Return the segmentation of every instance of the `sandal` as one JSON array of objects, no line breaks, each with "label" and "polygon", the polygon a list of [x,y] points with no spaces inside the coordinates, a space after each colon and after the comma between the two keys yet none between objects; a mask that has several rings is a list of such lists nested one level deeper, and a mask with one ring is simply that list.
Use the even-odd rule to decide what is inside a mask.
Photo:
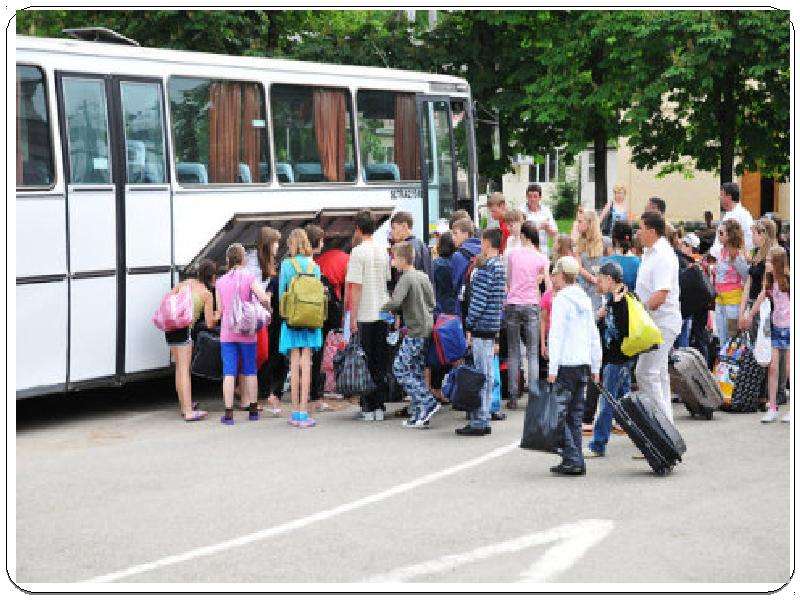
[{"label": "sandal", "polygon": [[205,419],[208,415],[207,411],[198,410],[194,410],[188,415],[184,417],[185,422],[190,422],[199,421]]}]

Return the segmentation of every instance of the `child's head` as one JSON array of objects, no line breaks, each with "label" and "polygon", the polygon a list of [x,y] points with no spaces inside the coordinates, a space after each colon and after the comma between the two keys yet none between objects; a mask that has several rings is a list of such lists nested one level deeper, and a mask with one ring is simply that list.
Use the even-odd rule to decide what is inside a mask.
[{"label": "child's head", "polygon": [[501,245],[502,237],[502,231],[498,228],[490,228],[482,231],[481,250],[484,255],[490,256],[498,253]]},{"label": "child's head", "polygon": [[449,230],[440,235],[437,243],[438,255],[443,258],[449,258],[456,252],[456,246],[454,242],[453,235]]},{"label": "child's head", "polygon": [[512,209],[506,212],[505,218],[512,235],[519,236],[524,219],[523,213],[518,209]]},{"label": "child's head", "polygon": [[413,268],[414,258],[415,254],[413,245],[409,242],[402,241],[394,244],[391,249],[393,257],[393,266],[402,271],[403,271]]},{"label": "child's head", "polygon": [[631,224],[626,220],[620,220],[614,222],[612,229],[612,240],[614,247],[619,249],[624,254],[630,251],[632,246],[633,232]]},{"label": "child's head", "polygon": [[401,242],[405,240],[412,235],[413,227],[413,218],[410,212],[400,211],[393,215],[390,221],[391,233],[392,241],[396,243]]},{"label": "child's head", "polygon": [[567,234],[559,234],[554,245],[554,256],[556,259],[564,256],[572,256],[574,252],[574,243],[572,237]]},{"label": "child's head", "polygon": [[226,251],[226,259],[227,269],[230,270],[244,263],[245,254],[245,250],[242,244],[237,242],[230,245]]},{"label": "child's head", "polygon": [[520,232],[522,239],[530,242],[534,246],[538,248],[539,246],[539,234],[538,230],[534,224],[530,221],[526,221],[521,227]]},{"label": "child's head", "polygon": [[465,241],[474,236],[474,226],[470,218],[464,218],[456,221],[451,225],[451,230],[456,247],[460,247]]},{"label": "child's head", "polygon": [[299,228],[295,228],[290,233],[287,239],[287,253],[289,257],[300,256],[312,256],[313,252],[312,248],[305,230]]},{"label": "child's head", "polygon": [[724,221],[720,229],[720,241],[724,246],[730,250],[739,250],[743,248],[744,242],[744,238],[742,228],[739,222],[733,219],[729,219]]},{"label": "child's head", "polygon": [[571,256],[562,256],[556,262],[554,270],[554,280],[558,281],[560,289],[565,286],[575,284],[580,267],[576,259]]},{"label": "child's head", "polygon": [[494,192],[487,201],[487,207],[493,220],[498,220],[504,217],[506,212],[506,204],[504,196],[501,192]]},{"label": "child's head", "polygon": [[779,289],[783,292],[789,292],[790,288],[790,276],[787,253],[783,247],[779,246],[773,246],[769,253],[765,271],[766,271],[765,283],[768,290],[771,290],[773,283],[777,282]]},{"label": "child's head", "polygon": [[611,293],[623,280],[623,273],[622,269],[618,263],[612,261],[608,261],[601,266],[598,274],[596,286],[598,291],[603,294]]}]

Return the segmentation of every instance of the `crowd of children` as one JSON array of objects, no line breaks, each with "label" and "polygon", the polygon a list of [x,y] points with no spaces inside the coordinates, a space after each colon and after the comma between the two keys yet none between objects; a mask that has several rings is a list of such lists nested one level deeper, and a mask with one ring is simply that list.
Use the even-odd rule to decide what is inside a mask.
[{"label": "crowd of children", "polygon": [[[279,232],[265,227],[252,254],[236,243],[227,250],[227,273],[216,281],[213,265],[204,265],[202,277],[181,282],[175,291],[189,287],[195,301],[195,319],[210,329],[220,322],[225,412],[221,422],[232,425],[235,385],[251,419],[259,419],[258,395],[268,397],[268,414],[281,415],[280,397],[288,370],[293,411],[288,423],[301,428],[316,425],[310,411],[324,408],[320,366],[323,344],[333,330],[358,336],[375,387],[361,398],[361,421],[379,421],[385,418],[389,369],[410,403],[402,426],[425,429],[447,400],[441,394],[442,380],[449,368],[430,360],[429,345],[435,318],[451,314],[461,319],[473,366],[485,376],[479,408],[468,413],[468,423],[454,432],[465,437],[491,435],[491,422],[505,418],[494,395],[499,338],[504,337],[508,359],[508,409],[516,409],[524,384],[519,372],[525,370],[529,386],[542,377],[570,390],[561,463],[552,472],[567,475],[585,474],[585,458],[604,457],[613,427],[613,410],[601,399],[595,408],[586,393],[592,379],[618,399],[636,386],[672,419],[668,358],[671,348],[693,345],[708,356],[714,332],[722,346],[739,331],[748,331],[754,340],[759,327],[768,328],[772,349],[766,393],[768,408],[762,422],[776,421],[782,366],[788,378],[791,310],[788,257],[774,222],[765,217],[754,222],[739,201],[738,186],[725,183],[720,195],[723,212],[712,243],[708,231],[684,234],[665,221],[666,201],[652,197],[634,224],[622,185],[614,186],[615,196],[601,212],[580,208],[571,234],[559,234],[538,184],[528,187],[526,211],[508,208],[501,193],[490,196],[486,209],[497,225],[478,232],[468,213],[458,210],[438,233],[431,249],[413,235],[413,216],[401,210],[392,217],[388,252],[385,244],[374,238],[376,223],[367,210],[356,215],[350,254],[339,247],[329,247],[323,232],[316,224],[290,232],[284,259],[278,263]],[[281,300],[297,277],[311,277],[325,283],[331,312],[322,327],[294,327],[281,318]],[[628,300],[632,296],[640,302],[661,333],[664,343],[633,358],[620,349],[629,327]],[[166,333],[176,361],[176,386],[186,420],[199,420],[207,415],[191,404],[189,356],[181,349],[192,343],[187,331]],[[231,330],[228,315],[237,307],[236,296],[243,302],[256,301],[271,309],[272,320],[263,336],[243,336]],[[759,322],[763,302],[771,303],[770,323]],[[581,439],[588,429],[593,437],[585,449]],[[394,351],[390,340],[400,332],[400,341]]]}]

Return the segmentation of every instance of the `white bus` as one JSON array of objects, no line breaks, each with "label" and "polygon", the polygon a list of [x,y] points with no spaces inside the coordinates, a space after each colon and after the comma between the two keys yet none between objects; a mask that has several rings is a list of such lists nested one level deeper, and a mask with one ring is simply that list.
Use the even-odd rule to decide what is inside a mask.
[{"label": "white bus", "polygon": [[477,193],[475,145],[469,85],[464,79],[424,73],[144,48],[110,32],[93,31],[94,41],[16,36],[16,389],[18,398],[123,382],[160,373],[171,365],[163,335],[149,320],[165,291],[206,256],[220,261],[229,242],[253,243],[257,228],[266,223],[284,231],[313,221],[347,238],[353,230],[347,219],[365,207],[385,219],[397,208],[414,214],[416,235],[427,240],[432,226],[459,207],[474,215]]}]

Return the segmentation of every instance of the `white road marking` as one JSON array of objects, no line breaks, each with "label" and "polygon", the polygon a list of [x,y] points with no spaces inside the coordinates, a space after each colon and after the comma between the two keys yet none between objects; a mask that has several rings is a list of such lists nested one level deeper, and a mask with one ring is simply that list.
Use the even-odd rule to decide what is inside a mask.
[{"label": "white road marking", "polygon": [[480,547],[464,553],[446,555],[436,559],[400,568],[387,573],[367,578],[363,583],[394,583],[405,582],[423,576],[452,570],[460,566],[488,559],[499,554],[515,553],[532,547],[555,543],[525,571],[520,576],[521,582],[532,583],[543,582],[567,570],[593,546],[605,537],[613,528],[613,521],[590,519],[564,525],[486,546]]},{"label": "white road marking", "polygon": [[339,506],[319,512],[275,526],[215,544],[198,548],[150,562],[132,566],[128,568],[92,578],[82,583],[107,583],[154,570],[159,568],[184,562],[197,558],[211,555],[266,539],[273,538],[363,507],[374,504],[481,464],[506,454],[520,447],[516,440],[514,443],[499,447],[486,454],[379,492]]}]

